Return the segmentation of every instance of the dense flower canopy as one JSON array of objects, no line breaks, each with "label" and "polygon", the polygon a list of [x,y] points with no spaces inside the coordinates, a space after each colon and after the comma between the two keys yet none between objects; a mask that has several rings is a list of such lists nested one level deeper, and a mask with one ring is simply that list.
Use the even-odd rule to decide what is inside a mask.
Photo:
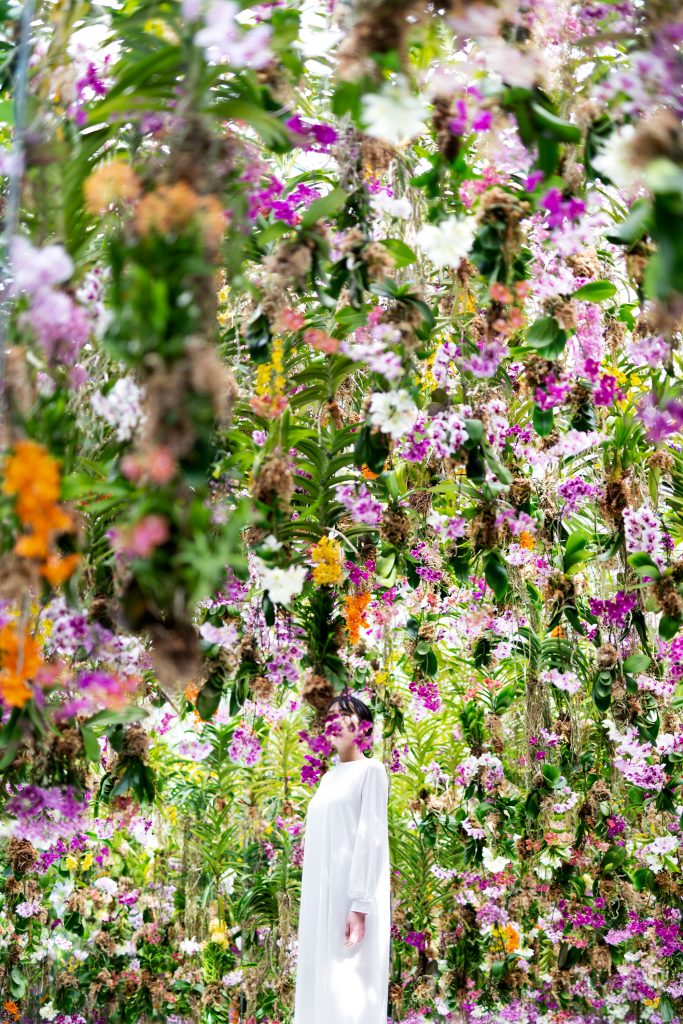
[{"label": "dense flower canopy", "polygon": [[683,1018],[682,784],[683,744],[683,398],[680,344],[683,325],[683,19],[676,0],[443,0],[316,0],[53,3],[0,4],[0,173],[3,221],[0,311],[0,855],[0,1021],[291,1024],[306,802],[334,758],[325,712],[333,695],[350,690],[372,707],[376,728],[357,742],[385,762],[389,777],[393,884],[390,1024],[674,1024]]}]

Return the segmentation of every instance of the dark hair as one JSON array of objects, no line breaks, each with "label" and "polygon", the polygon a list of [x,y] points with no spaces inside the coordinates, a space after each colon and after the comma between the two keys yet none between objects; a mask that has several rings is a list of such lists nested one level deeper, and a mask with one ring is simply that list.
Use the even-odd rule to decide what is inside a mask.
[{"label": "dark hair", "polygon": [[373,723],[373,714],[370,708],[362,701],[348,692],[345,692],[332,698],[328,706],[327,713],[331,710],[333,705],[337,704],[340,710],[351,714],[355,713],[358,717],[359,723],[366,722]]}]

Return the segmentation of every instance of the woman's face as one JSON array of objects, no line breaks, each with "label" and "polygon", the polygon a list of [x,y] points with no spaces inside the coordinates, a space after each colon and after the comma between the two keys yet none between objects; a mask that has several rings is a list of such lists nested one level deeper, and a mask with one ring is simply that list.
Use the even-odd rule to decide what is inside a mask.
[{"label": "woman's face", "polygon": [[328,709],[325,725],[325,734],[339,754],[348,753],[353,747],[355,739],[359,732],[359,720],[356,714],[340,708],[338,704],[334,704]]}]

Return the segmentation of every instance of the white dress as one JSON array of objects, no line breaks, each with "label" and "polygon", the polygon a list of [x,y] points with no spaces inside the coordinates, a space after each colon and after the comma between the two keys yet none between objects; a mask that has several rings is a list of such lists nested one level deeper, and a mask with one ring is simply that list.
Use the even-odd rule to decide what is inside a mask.
[{"label": "white dress", "polygon": [[[309,804],[306,819],[299,929],[294,1024],[386,1024],[390,946],[390,870],[387,817],[388,778],[382,761],[367,758],[339,763],[324,775]],[[350,909],[366,913],[365,935],[359,944],[349,948],[344,946],[346,920]]]}]

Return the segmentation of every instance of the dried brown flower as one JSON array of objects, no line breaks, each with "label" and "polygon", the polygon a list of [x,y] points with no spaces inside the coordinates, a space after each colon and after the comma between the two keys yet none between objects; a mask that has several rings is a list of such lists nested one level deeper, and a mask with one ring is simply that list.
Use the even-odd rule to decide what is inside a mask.
[{"label": "dried brown flower", "polygon": [[21,876],[31,871],[37,859],[37,852],[29,840],[10,837],[7,845],[6,856],[9,863],[15,876]]}]

